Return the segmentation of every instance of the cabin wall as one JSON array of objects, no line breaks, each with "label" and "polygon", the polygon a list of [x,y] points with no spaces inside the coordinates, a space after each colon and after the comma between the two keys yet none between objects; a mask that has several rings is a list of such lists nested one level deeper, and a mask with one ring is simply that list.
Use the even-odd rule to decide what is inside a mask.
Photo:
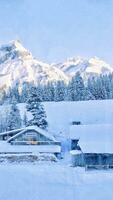
[{"label": "cabin wall", "polygon": [[72,155],[71,158],[72,166],[75,167],[79,166],[83,167],[85,165],[84,160],[84,154],[81,153],[81,154]]},{"label": "cabin wall", "polygon": [[85,161],[85,165],[101,165],[99,166],[104,165],[113,165],[113,154],[85,154],[84,159]]},{"label": "cabin wall", "polygon": [[27,131],[15,138],[10,141],[11,144],[14,145],[57,145],[61,146],[61,143],[56,141],[51,140],[46,137],[45,136],[40,134],[33,130],[29,130]]},{"label": "cabin wall", "polygon": [[10,143],[13,145],[56,145],[61,146],[61,143],[60,142],[48,141],[11,141]]},{"label": "cabin wall", "polygon": [[113,154],[103,154],[89,153],[85,154],[81,153],[82,154],[72,155],[72,166],[82,166],[80,167],[88,165],[94,166],[98,165],[96,166],[105,166],[103,165],[107,166],[108,165],[113,166]]},{"label": "cabin wall", "polygon": [[36,133],[38,132],[31,130],[29,130],[27,131],[13,140],[16,142],[21,141],[22,142],[24,142],[33,141],[31,142],[35,141],[33,142],[39,141],[37,142],[45,141],[45,142],[49,141],[47,142],[52,141],[39,133]]}]

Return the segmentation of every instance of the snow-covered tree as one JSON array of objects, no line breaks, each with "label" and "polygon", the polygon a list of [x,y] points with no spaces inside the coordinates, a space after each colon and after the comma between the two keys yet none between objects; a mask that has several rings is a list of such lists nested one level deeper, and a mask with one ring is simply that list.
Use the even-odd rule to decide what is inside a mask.
[{"label": "snow-covered tree", "polygon": [[42,96],[43,101],[54,101],[55,91],[54,84],[50,82],[47,83],[49,84],[44,85],[43,88],[43,98]]},{"label": "snow-covered tree", "polygon": [[66,87],[63,81],[57,81],[56,85],[55,86],[55,93],[54,91],[55,95],[54,100],[57,101],[63,101],[65,98],[65,91]]},{"label": "snow-covered tree", "polygon": [[6,92],[4,88],[0,88],[0,105],[2,105],[6,99]]},{"label": "snow-covered tree", "polygon": [[26,102],[27,100],[28,94],[30,91],[30,83],[24,82],[21,87],[20,99],[22,103]]},{"label": "snow-covered tree", "polygon": [[10,111],[7,116],[7,130],[12,130],[17,129],[21,127],[21,118],[19,110],[15,102],[14,102],[11,104]]},{"label": "snow-covered tree", "polygon": [[68,89],[69,100],[74,101],[85,100],[85,86],[82,78],[78,72],[72,79],[69,84]]},{"label": "snow-covered tree", "polygon": [[0,118],[0,132],[3,132],[7,130],[7,118],[4,114],[4,117],[3,114]]},{"label": "snow-covered tree", "polygon": [[107,89],[106,86],[108,85],[108,81],[104,79],[106,78],[102,76],[100,76],[96,78],[90,78],[88,81],[88,87],[87,85],[88,90],[93,96],[96,100],[101,99],[107,99],[108,96],[110,92],[109,90],[109,86]]},{"label": "snow-covered tree", "polygon": [[29,97],[27,103],[27,111],[31,112],[33,116],[33,118],[32,119],[28,121],[28,125],[35,125],[43,129],[46,129],[48,124],[46,120],[46,115],[43,105],[41,103],[39,95],[37,92],[37,91],[36,87],[32,87],[31,94],[30,92]]}]

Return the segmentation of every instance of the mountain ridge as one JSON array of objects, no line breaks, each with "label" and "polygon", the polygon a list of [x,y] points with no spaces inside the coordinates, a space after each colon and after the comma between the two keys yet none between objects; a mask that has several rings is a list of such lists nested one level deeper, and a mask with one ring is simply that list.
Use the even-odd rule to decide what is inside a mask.
[{"label": "mountain ridge", "polygon": [[81,57],[77,57],[77,58],[76,59],[75,57],[67,59],[65,62],[55,65],[64,72],[69,78],[74,76],[78,72],[80,73],[84,80],[86,80],[90,77],[96,76],[110,74],[108,73],[113,73],[113,68],[108,64],[104,61],[97,57],[93,57],[89,59],[86,59]]},{"label": "mountain ridge", "polygon": [[[4,84],[3,83],[7,85],[6,87],[10,87],[15,84],[17,83],[21,84],[24,82],[32,82],[36,84],[40,83],[43,84],[47,83],[49,81],[53,81],[62,80],[66,82],[68,81],[68,77],[59,69],[54,66],[53,67],[50,65],[46,63],[39,61],[33,57],[31,53],[26,49],[23,47],[19,41],[13,41],[6,45],[2,45],[0,48],[0,85]],[[7,83],[4,79],[4,76],[7,76]]]},{"label": "mountain ridge", "polygon": [[54,82],[60,80],[64,81],[65,82],[69,82],[70,78],[72,78],[78,71],[85,81],[89,78],[89,77],[103,75],[111,73],[113,73],[113,68],[108,64],[104,61],[96,57],[88,59],[87,59],[80,57],[75,58],[75,57],[67,59],[67,60],[61,63],[55,64],[48,64],[44,62],[40,61],[33,57],[30,51],[23,47],[23,46],[20,41],[16,40],[14,40],[5,45],[1,45],[0,50],[0,85],[1,89],[4,85],[6,88],[11,87],[18,83],[18,84],[22,85],[25,82],[32,82],[35,84],[45,84],[49,82]]}]

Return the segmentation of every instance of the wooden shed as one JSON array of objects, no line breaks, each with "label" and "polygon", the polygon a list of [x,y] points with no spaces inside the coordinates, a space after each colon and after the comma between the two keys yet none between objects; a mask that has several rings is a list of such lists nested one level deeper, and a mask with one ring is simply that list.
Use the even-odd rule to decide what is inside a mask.
[{"label": "wooden shed", "polygon": [[79,152],[77,148],[73,149],[70,151],[72,159],[72,165],[75,166],[84,166],[87,168],[112,168],[113,166],[113,125],[111,124],[94,124],[92,125],[82,125],[71,127],[70,131],[71,129],[70,135],[71,141],[78,141],[79,150]]}]

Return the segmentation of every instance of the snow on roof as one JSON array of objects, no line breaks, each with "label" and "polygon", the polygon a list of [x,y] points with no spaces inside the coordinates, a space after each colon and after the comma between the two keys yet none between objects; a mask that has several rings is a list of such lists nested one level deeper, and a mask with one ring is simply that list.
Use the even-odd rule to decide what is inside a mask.
[{"label": "snow on roof", "polygon": [[98,138],[102,139],[103,137],[107,137],[108,139],[108,135],[110,138],[111,134],[113,137],[113,124],[90,124],[86,125],[72,125],[70,128],[70,138],[73,139],[79,139],[80,137],[84,138],[83,137],[89,140],[89,139],[93,140],[91,139],[95,140],[96,138],[100,139]]},{"label": "snow on roof", "polygon": [[71,150],[70,153],[72,155],[76,155],[81,154],[81,151],[79,150]]},{"label": "snow on roof", "polygon": [[23,128],[25,129],[20,130],[20,132],[15,135],[11,137],[7,140],[9,142],[17,137],[22,134],[23,134],[28,130],[34,130],[44,136],[51,140],[56,142],[55,138],[50,134],[49,135],[48,131],[42,129],[36,126],[29,126],[27,127]]},{"label": "snow on roof", "polygon": [[25,129],[23,128],[19,128],[21,129],[10,130],[12,131],[7,131],[0,133],[0,136],[6,135],[15,134]]},{"label": "snow on roof", "polygon": [[82,140],[80,140],[79,144],[83,153],[106,153],[113,154],[113,141],[108,140],[110,141],[108,142],[109,141],[105,142],[107,141],[97,142],[89,142],[91,141],[87,142]]},{"label": "snow on roof", "polygon": [[96,124],[94,125],[81,125],[71,126],[70,131],[70,138],[73,139],[79,139],[79,145],[83,153],[113,153],[113,124]]}]

